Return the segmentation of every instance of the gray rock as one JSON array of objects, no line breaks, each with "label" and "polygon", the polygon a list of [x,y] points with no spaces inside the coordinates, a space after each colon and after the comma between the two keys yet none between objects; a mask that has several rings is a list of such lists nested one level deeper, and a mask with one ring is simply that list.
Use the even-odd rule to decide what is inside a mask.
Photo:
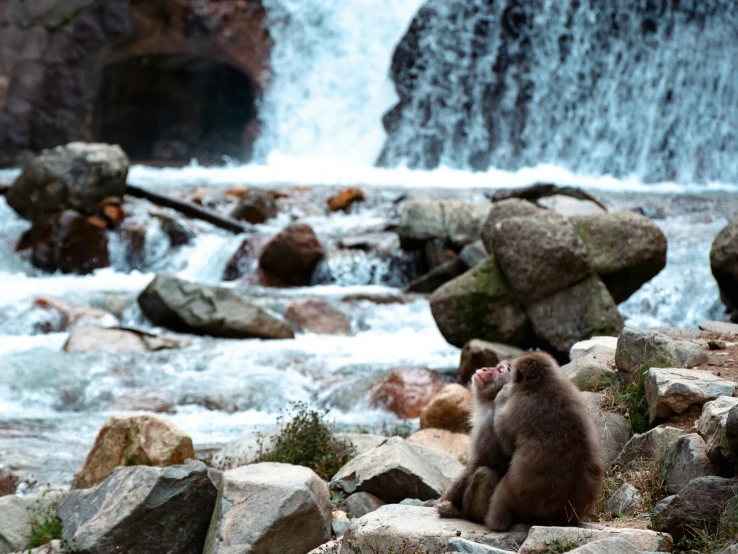
[{"label": "gray rock", "polygon": [[714,461],[719,462],[725,459],[735,462],[738,461],[734,456],[726,434],[726,427],[729,413],[732,408],[738,407],[738,398],[723,396],[705,404],[697,423],[698,432],[702,436],[706,443],[708,457]]},{"label": "gray rock", "polygon": [[353,518],[358,518],[363,516],[378,509],[386,503],[373,494],[365,492],[358,492],[347,497],[345,503],[348,514]]},{"label": "gray rock", "polygon": [[601,278],[618,304],[626,300],[645,283],[657,275],[666,266],[667,241],[666,237],[659,227],[647,217],[628,211],[594,215],[574,216],[571,220],[578,234],[586,246],[591,266]]},{"label": "gray rock", "polygon": [[589,339],[581,341],[573,345],[569,352],[570,360],[574,361],[583,356],[589,353],[592,349],[596,348],[602,351],[606,349],[611,351],[613,360],[614,360],[617,344],[617,337],[609,336],[594,336]]},{"label": "gray rock", "polygon": [[23,496],[9,495],[0,497],[0,553],[4,554],[25,549],[32,530],[32,519],[44,520],[54,514],[64,495],[64,491],[57,488],[50,488],[46,490]]},{"label": "gray rock", "polygon": [[170,275],[162,274],[157,276],[138,297],[138,303],[144,313],[153,323],[176,331],[227,338],[246,338],[279,339],[293,338],[294,334],[291,327],[288,323],[254,304],[244,297],[228,289],[185,281]]},{"label": "gray rock", "polygon": [[494,230],[496,225],[505,219],[517,217],[537,216],[546,212],[545,210],[533,203],[528,201],[515,198],[511,198],[493,203],[483,227],[481,235],[483,244],[489,253],[494,253]]},{"label": "gray rock", "polygon": [[645,368],[688,368],[698,365],[707,361],[707,353],[698,345],[693,343],[673,340],[664,334],[652,331],[630,328],[624,328],[618,339],[615,362],[619,372],[628,383],[637,382],[640,374]]},{"label": "gray rock", "polygon": [[465,246],[459,253],[459,261],[468,269],[476,266],[483,262],[489,255],[489,253],[484,246],[483,241],[479,240]]},{"label": "gray rock", "polygon": [[445,552],[447,553],[470,554],[514,554],[513,551],[503,550],[493,547],[459,538],[452,538],[448,540]]},{"label": "gray rock", "polygon": [[365,433],[337,433],[333,435],[335,440],[349,443],[353,446],[356,456],[360,455],[379,446],[387,441],[389,437]]},{"label": "gray rock", "polygon": [[657,427],[641,434],[636,434],[626,443],[617,459],[614,464],[623,467],[628,467],[638,460],[651,461],[661,459],[671,446],[683,433],[679,428],[668,427]]},{"label": "gray rock", "polygon": [[407,498],[416,498],[426,500],[438,498],[463,467],[456,459],[446,453],[433,449],[411,444],[399,437],[394,437],[377,447],[356,457],[343,467],[333,478],[331,484],[331,489],[339,489],[349,494],[357,492],[368,492],[387,502],[398,502]]},{"label": "gray rock", "polygon": [[665,479],[665,489],[668,494],[676,494],[693,479],[700,477],[720,474],[720,467],[709,459],[707,455],[705,441],[697,434],[689,434],[680,437],[668,451],[662,463]]},{"label": "gray rock", "polygon": [[729,412],[726,420],[725,431],[726,440],[729,451],[728,459],[733,460],[738,460],[738,407],[733,407]]},{"label": "gray rock", "polygon": [[724,380],[707,371],[670,368],[650,369],[646,372],[645,382],[645,390],[650,422],[676,414],[680,414],[693,405],[701,405],[722,396],[733,396],[737,385],[734,381]]},{"label": "gray rock", "polygon": [[474,339],[465,344],[462,350],[458,374],[461,383],[465,385],[469,383],[473,375],[476,370],[485,367],[494,367],[504,360],[515,358],[524,353],[522,349],[509,345],[476,339]]},{"label": "gray rock", "polygon": [[445,284],[435,291],[430,298],[430,305],[432,313],[440,332],[450,344],[461,347],[472,339],[479,339],[510,344],[517,344],[524,340],[528,331],[528,325],[526,317],[518,303],[512,299],[508,286],[497,265],[495,256],[490,256],[487,260]]},{"label": "gray rock", "polygon": [[586,250],[581,240],[568,220],[551,212],[544,212],[534,216],[506,218],[495,224],[492,232],[494,249],[490,249],[490,245],[486,244],[487,250],[494,253],[511,288],[519,299],[526,303],[532,303],[568,288],[582,280],[590,273],[590,269]]},{"label": "gray rock", "polygon": [[423,551],[428,552],[442,552],[449,539],[455,537],[505,550],[513,550],[526,539],[527,526],[516,526],[511,531],[502,533],[490,532],[481,525],[462,520],[440,518],[434,508],[410,506],[394,504],[385,506],[363,517],[353,521],[344,538],[341,554],[403,552]]},{"label": "gray rock", "polygon": [[128,158],[120,147],[116,145],[81,143],[77,142],[42,151],[39,155],[29,162],[5,195],[8,205],[24,218],[36,222],[58,212],[71,209],[86,215],[95,215],[102,200],[109,197],[124,197],[129,164]]},{"label": "gray rock", "polygon": [[626,540],[620,537],[614,536],[589,543],[568,552],[579,554],[643,554],[644,551],[638,548]]},{"label": "gray rock", "polygon": [[216,468],[222,470],[226,470],[231,469],[249,464],[255,461],[259,455],[261,450],[269,450],[272,440],[279,432],[279,427],[275,426],[263,432],[248,432],[238,439],[225,445],[212,456],[211,465]]},{"label": "gray rock", "polygon": [[117,469],[101,484],[93,488],[71,492],[57,511],[63,525],[63,539],[74,545],[75,552],[82,554],[108,554],[115,551],[143,554],[157,554],[164,551],[173,554],[201,554],[218,491],[210,479],[206,466],[200,461],[190,461],[183,465],[158,468],[144,466],[122,467]]},{"label": "gray rock", "polygon": [[661,529],[673,535],[675,539],[682,537],[690,526],[704,528],[718,523],[728,501],[734,500],[738,491],[738,480],[711,476],[697,478],[691,481],[680,490],[679,494],[659,508],[656,520]]},{"label": "gray rock", "polygon": [[597,391],[607,387],[613,385],[617,379],[617,371],[613,369],[615,350],[606,347],[594,346],[588,350],[586,354],[569,363],[561,368],[565,374],[580,390],[587,391]]},{"label": "gray rock", "polygon": [[636,549],[636,552],[645,551],[668,551],[668,537],[653,531],[639,529],[621,528],[609,528],[596,525],[585,525],[576,527],[532,526],[527,538],[520,547],[518,554],[542,554],[546,552],[550,552],[549,548],[553,545],[580,547],[605,539],[617,538],[626,542]]},{"label": "gray rock", "polygon": [[417,499],[410,498],[406,498],[397,504],[407,506],[412,506],[421,507],[424,505],[424,501]]},{"label": "gray rock", "polygon": [[603,412],[600,407],[602,401],[603,395],[598,393],[588,392],[582,392],[581,395],[594,420],[596,428],[601,453],[606,466],[609,467],[617,458],[621,452],[624,446],[629,440],[632,434],[632,430],[630,422],[627,418],[619,414],[608,412]]},{"label": "gray rock", "polygon": [[62,541],[58,540],[54,540],[49,543],[45,545],[29,550],[27,549],[17,553],[18,554],[61,554],[67,551],[63,549]]},{"label": "gray rock", "polygon": [[431,294],[441,286],[446,283],[458,277],[464,272],[466,268],[456,260],[445,262],[430,270],[429,272],[408,284],[404,291],[410,293]]},{"label": "gray rock", "polygon": [[718,234],[713,242],[710,253],[710,263],[712,273],[719,286],[721,297],[730,312],[738,308],[738,217],[729,222]]},{"label": "gray rock", "polygon": [[727,335],[732,339],[734,334],[736,339],[738,336],[738,324],[720,321],[713,321],[706,320],[698,322],[698,328],[705,331],[722,335]]},{"label": "gray rock", "polygon": [[347,521],[333,521],[331,524],[332,533],[337,537],[340,537],[344,535],[351,523]]},{"label": "gray rock", "polygon": [[339,554],[341,550],[342,540],[336,540],[330,541],[324,544],[309,552],[308,554]]},{"label": "gray rock", "polygon": [[260,463],[230,470],[225,473],[205,545],[203,554],[253,553],[270,552],[277,554],[295,554],[306,553],[331,539],[331,508],[327,486],[312,470],[304,467],[275,463]]},{"label": "gray rock", "polygon": [[644,501],[639,491],[632,485],[625,483],[607,500],[606,507],[606,512],[613,516],[623,515],[640,511],[644,506]]},{"label": "gray rock", "polygon": [[554,195],[543,197],[537,200],[537,204],[568,218],[576,216],[594,216],[606,213],[605,209],[593,201],[577,198],[561,194],[554,194]]},{"label": "gray rock", "polygon": [[563,355],[567,355],[572,346],[583,339],[595,335],[616,335],[622,329],[623,321],[610,294],[598,277],[593,276],[530,305],[526,311],[537,336],[555,351]]},{"label": "gray rock", "polygon": [[414,249],[431,239],[440,238],[457,245],[462,245],[479,239],[481,235],[481,230],[491,207],[490,203],[466,203],[455,200],[441,200],[420,199],[407,201],[403,210],[398,228],[401,243],[405,249]]}]

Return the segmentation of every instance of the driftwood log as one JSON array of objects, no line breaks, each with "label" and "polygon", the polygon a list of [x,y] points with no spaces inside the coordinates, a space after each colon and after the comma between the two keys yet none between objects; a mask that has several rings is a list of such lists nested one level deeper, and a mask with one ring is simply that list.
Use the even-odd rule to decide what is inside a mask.
[{"label": "driftwood log", "polygon": [[602,203],[592,196],[579,188],[568,186],[561,187],[551,183],[536,183],[532,185],[524,187],[498,190],[488,196],[492,202],[496,202],[512,198],[518,198],[535,202],[542,198],[557,195],[568,196],[577,199],[591,201],[607,212],[607,208]]}]

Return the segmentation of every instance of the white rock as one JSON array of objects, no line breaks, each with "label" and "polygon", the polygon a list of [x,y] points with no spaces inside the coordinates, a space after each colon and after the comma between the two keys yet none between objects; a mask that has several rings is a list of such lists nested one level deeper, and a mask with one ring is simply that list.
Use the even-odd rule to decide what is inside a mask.
[{"label": "white rock", "polygon": [[448,554],[452,553],[467,554],[514,554],[514,551],[504,550],[458,538],[450,538],[445,551]]},{"label": "white rock", "polygon": [[388,437],[373,434],[359,433],[337,433],[332,436],[337,440],[351,443],[355,450],[355,454],[358,455],[362,454],[382,444],[388,440]]},{"label": "white rock", "polygon": [[610,528],[594,525],[583,527],[559,527],[537,526],[531,527],[528,537],[519,549],[518,554],[542,554],[553,542],[564,545],[569,544],[577,546],[612,537],[617,537],[626,541],[639,550],[654,551],[668,551],[668,545],[662,540],[663,534],[647,530],[624,528]]},{"label": "white rock", "polygon": [[64,495],[64,491],[57,488],[51,488],[44,491],[30,494],[25,496],[9,495],[0,497],[0,553],[8,553],[23,550],[28,543],[28,537],[31,532],[31,517],[36,516],[42,519],[54,513],[56,507],[61,501]]},{"label": "white rock", "polygon": [[609,336],[596,336],[589,339],[575,343],[570,350],[570,360],[573,361],[583,356],[595,347],[600,347],[612,350],[612,356],[614,361],[618,338]]},{"label": "white rock", "polygon": [[575,554],[644,554],[644,551],[638,548],[626,540],[620,537],[610,537],[592,542],[568,552]]},{"label": "white rock", "polygon": [[668,417],[674,413],[678,414],[683,412],[692,405],[700,405],[722,396],[733,396],[736,389],[737,382],[722,379],[707,371],[673,368],[650,368],[646,374],[645,387],[650,423],[657,419]]},{"label": "white rock", "polygon": [[708,402],[703,406],[702,413],[697,422],[698,431],[705,441],[707,450],[707,454],[710,459],[714,461],[719,461],[723,459],[731,459],[732,456],[726,435],[726,424],[729,410],[738,404],[738,398],[722,396],[713,401]]},{"label": "white rock", "polygon": [[332,515],[328,489],[324,481],[308,468],[276,463],[260,463],[230,470],[224,473],[221,486],[203,554],[242,554],[266,552],[289,554],[304,554],[330,540]]},{"label": "white rock", "polygon": [[565,195],[560,194],[556,194],[551,196],[540,198],[536,203],[541,206],[545,207],[558,213],[566,217],[585,215],[599,215],[607,212],[603,208],[594,202]]},{"label": "white rock", "polygon": [[341,547],[341,539],[337,540],[331,541],[320,546],[315,549],[310,551],[308,554],[339,554]]},{"label": "white rock", "polygon": [[62,542],[59,540],[54,540],[49,543],[45,545],[35,548],[31,550],[26,550],[20,551],[16,554],[60,554],[63,552],[62,547]]}]

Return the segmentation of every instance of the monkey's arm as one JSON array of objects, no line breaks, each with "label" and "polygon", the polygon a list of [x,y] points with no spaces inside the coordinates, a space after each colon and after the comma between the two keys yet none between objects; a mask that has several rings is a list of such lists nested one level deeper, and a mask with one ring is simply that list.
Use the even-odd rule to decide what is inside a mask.
[{"label": "monkey's arm", "polygon": [[517,433],[517,421],[513,403],[507,402],[508,396],[504,388],[500,395],[506,393],[504,399],[504,403],[501,407],[496,405],[494,421],[494,427],[498,442],[505,455],[512,457],[515,447],[515,441]]},{"label": "monkey's arm", "polygon": [[476,468],[475,466],[468,465],[463,472],[447,489],[436,504],[436,508],[441,518],[462,518],[463,502],[464,494],[470,477]]}]

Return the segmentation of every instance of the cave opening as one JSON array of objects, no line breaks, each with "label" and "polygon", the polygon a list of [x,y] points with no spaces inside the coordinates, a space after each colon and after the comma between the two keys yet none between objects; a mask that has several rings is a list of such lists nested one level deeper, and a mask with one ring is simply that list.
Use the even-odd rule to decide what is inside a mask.
[{"label": "cave opening", "polygon": [[256,87],[251,78],[234,67],[204,57],[177,55],[157,55],[132,58],[105,66],[94,112],[93,131],[95,140],[120,145],[132,160],[141,163],[185,163],[194,158],[205,164],[221,162],[224,155],[245,162],[251,157],[251,147],[256,137]]}]

